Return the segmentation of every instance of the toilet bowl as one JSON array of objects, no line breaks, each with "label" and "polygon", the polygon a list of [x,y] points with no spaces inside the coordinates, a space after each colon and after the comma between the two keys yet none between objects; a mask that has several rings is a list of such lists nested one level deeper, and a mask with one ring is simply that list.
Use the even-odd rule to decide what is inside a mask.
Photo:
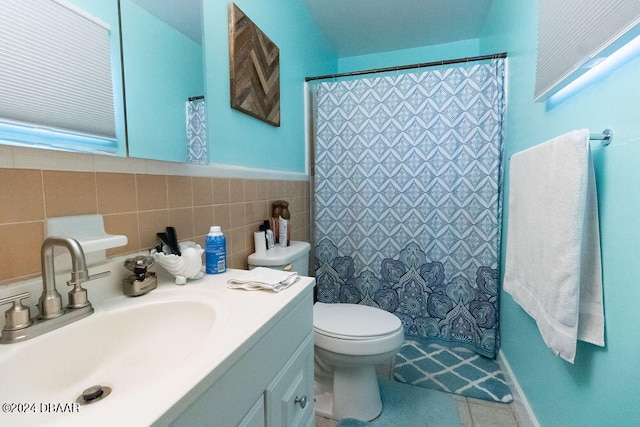
[{"label": "toilet bowl", "polygon": [[[328,304],[317,302],[313,308],[314,340],[314,354],[315,364],[314,373],[315,387],[314,398],[316,415],[334,419],[353,418],[368,422],[376,417],[382,412],[382,407],[375,366],[389,361],[399,350],[404,340],[404,333],[402,325],[398,317],[382,309],[356,304]],[[260,266],[297,272],[303,275],[307,274],[310,245],[306,242],[291,241],[291,246],[273,248],[261,254],[253,254],[249,256],[248,263],[250,269]]]},{"label": "toilet bowl", "polygon": [[398,352],[404,340],[403,328],[399,319],[392,314],[377,308],[354,304],[327,304],[318,302],[314,306],[315,382],[315,410],[317,415],[334,419],[353,418],[365,421],[371,421],[381,413],[382,407],[375,366],[388,361]]}]

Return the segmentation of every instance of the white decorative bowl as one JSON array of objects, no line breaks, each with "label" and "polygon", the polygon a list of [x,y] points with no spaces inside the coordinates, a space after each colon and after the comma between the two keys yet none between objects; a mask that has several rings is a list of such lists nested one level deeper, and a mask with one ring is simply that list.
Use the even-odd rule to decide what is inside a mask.
[{"label": "white decorative bowl", "polygon": [[176,284],[181,285],[186,284],[187,279],[198,279],[204,276],[204,272],[202,266],[202,255],[204,251],[201,246],[192,242],[183,242],[179,244],[181,253],[181,257],[175,254],[168,255],[161,252],[157,252],[153,254],[154,260],[166,270],[170,273],[175,276],[175,280]]}]

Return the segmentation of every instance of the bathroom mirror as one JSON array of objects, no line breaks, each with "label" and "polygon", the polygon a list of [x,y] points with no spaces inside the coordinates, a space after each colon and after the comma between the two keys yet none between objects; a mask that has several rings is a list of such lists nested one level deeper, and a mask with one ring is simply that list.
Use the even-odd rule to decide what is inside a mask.
[{"label": "bathroom mirror", "polygon": [[126,156],[126,145],[122,82],[118,5],[117,0],[69,0],[65,2],[42,0],[26,2],[18,0],[8,0],[0,3],[0,56],[3,60],[0,82],[0,98],[4,100],[0,106],[0,144]]},{"label": "bathroom mirror", "polygon": [[185,162],[187,158],[186,107],[189,97],[204,96],[204,73],[202,43],[202,0],[119,0],[120,18],[121,24],[124,85],[125,90],[128,155],[132,157],[169,161]]}]

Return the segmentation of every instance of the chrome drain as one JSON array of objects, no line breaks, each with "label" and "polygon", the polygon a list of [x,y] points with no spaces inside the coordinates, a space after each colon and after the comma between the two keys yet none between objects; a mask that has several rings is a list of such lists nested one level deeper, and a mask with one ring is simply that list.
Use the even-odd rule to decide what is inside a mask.
[{"label": "chrome drain", "polygon": [[94,403],[104,399],[111,393],[112,389],[108,386],[94,385],[84,390],[80,396],[76,399],[76,403],[78,403],[82,405],[86,405]]}]

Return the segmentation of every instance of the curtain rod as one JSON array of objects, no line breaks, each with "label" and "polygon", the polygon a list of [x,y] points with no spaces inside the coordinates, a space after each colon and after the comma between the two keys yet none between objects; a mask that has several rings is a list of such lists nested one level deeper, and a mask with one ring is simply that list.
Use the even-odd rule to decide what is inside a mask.
[{"label": "curtain rod", "polygon": [[492,59],[503,58],[507,58],[507,52],[488,55],[471,57],[437,61],[407,65],[382,68],[349,72],[346,73],[309,77],[304,78],[306,82],[318,80],[328,79],[361,75],[396,71],[417,68],[423,68],[435,66],[440,66],[459,63],[463,63],[477,61]]}]

